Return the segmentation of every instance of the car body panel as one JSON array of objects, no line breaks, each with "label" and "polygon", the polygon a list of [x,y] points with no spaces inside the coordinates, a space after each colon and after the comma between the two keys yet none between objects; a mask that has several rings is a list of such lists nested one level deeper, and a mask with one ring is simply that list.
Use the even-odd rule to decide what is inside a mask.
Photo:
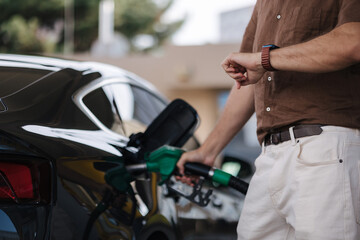
[{"label": "car body panel", "polygon": [[[77,234],[72,231],[64,231],[75,226],[83,228],[90,213],[101,200],[104,190],[113,188],[104,181],[105,172],[94,168],[94,162],[107,162],[106,157],[122,157],[121,149],[125,147],[128,141],[128,137],[111,131],[86,114],[92,113],[84,111],[84,106],[79,105],[79,96],[84,97],[87,93],[82,90],[93,90],[108,84],[119,81],[126,84],[131,84],[153,94],[166,106],[166,101],[151,85],[133,74],[121,69],[103,64],[87,62],[82,63],[64,60],[56,60],[49,58],[8,55],[0,55],[0,63],[3,76],[2,80],[4,84],[1,91],[0,133],[3,144],[1,155],[1,161],[5,158],[5,152],[14,158],[18,158],[20,153],[35,158],[41,157],[47,160],[52,167],[52,175],[48,180],[51,184],[53,193],[51,199],[45,206],[37,205],[28,206],[11,204],[0,208],[13,220],[20,237],[24,239],[48,239],[52,228],[52,238],[61,238],[61,236],[81,237],[83,229]],[[135,202],[124,193],[118,195],[118,206],[112,206],[118,216],[114,217],[110,211],[101,215],[94,228],[97,235],[112,237],[118,235],[125,239],[131,239],[137,234],[134,230],[134,222],[129,221],[132,209],[136,209],[134,219],[144,218],[135,206]],[[25,224],[20,219],[23,214],[28,214],[31,208],[34,213],[31,230],[23,231]],[[148,218],[159,213],[154,206],[150,206],[147,213]],[[32,75],[27,79],[21,81],[11,76],[11,72],[15,75],[21,76]],[[157,177],[153,176],[149,181],[156,187]],[[139,231],[146,226],[137,222]],[[65,218],[72,219],[69,221],[58,221]],[[7,157],[5,161],[12,161]],[[156,194],[153,189],[152,194]]]}]

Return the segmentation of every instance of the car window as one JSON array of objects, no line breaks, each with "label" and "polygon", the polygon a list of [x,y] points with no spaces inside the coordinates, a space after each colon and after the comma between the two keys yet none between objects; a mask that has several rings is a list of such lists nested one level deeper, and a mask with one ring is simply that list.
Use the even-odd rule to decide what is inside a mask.
[{"label": "car window", "polygon": [[82,99],[84,103],[95,116],[105,127],[123,135],[125,135],[122,125],[121,120],[118,115],[114,110],[112,106],[113,106],[112,99],[109,99],[102,88],[98,88],[87,95]]},{"label": "car window", "polygon": [[134,86],[132,89],[135,99],[134,114],[134,118],[144,124],[149,125],[156,117],[166,106],[167,103],[166,103],[159,98],[154,95],[153,94],[138,87]]},{"label": "car window", "polygon": [[167,103],[154,94],[140,87],[139,87],[125,83],[115,83],[103,86],[91,92],[83,98],[83,102],[101,123],[109,129],[122,135],[129,136],[133,133],[143,132],[146,128],[165,107]]},{"label": "car window", "polygon": [[52,72],[51,71],[38,69],[16,68],[6,67],[4,67],[0,69],[0,86],[4,86],[0,88],[0,97],[4,97],[13,93],[33,83],[34,82]]}]

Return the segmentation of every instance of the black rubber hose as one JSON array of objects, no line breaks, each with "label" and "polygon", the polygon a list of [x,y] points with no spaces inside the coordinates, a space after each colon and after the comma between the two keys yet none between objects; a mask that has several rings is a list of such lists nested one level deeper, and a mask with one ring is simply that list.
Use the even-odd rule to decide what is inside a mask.
[{"label": "black rubber hose", "polygon": [[237,190],[243,194],[246,195],[249,185],[248,183],[240,179],[233,176],[232,176],[229,181],[228,185],[233,188]]},{"label": "black rubber hose", "polygon": [[97,218],[100,216],[102,212],[98,211],[93,211],[90,216],[87,223],[85,230],[83,234],[83,240],[88,240],[89,236],[90,233],[93,225]]},{"label": "black rubber hose", "polygon": [[188,162],[184,164],[185,169],[185,173],[191,175],[204,176],[202,177],[208,178],[209,173],[212,168],[210,166],[199,163],[193,162]]},{"label": "black rubber hose", "polygon": [[83,240],[88,240],[90,232],[91,232],[92,228],[94,223],[101,214],[107,209],[108,209],[110,203],[113,197],[113,195],[111,191],[107,189],[104,194],[103,198],[101,201],[95,208],[91,213],[84,231],[83,236]]}]

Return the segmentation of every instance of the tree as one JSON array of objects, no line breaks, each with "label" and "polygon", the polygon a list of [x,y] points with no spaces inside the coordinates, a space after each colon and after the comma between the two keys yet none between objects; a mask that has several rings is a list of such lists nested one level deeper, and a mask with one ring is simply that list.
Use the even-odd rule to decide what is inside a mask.
[{"label": "tree", "polygon": [[19,0],[2,0],[0,3],[0,9],[2,9],[2,13],[0,16],[0,52],[23,53],[55,51],[54,50],[57,43],[56,38],[52,43],[51,38],[47,39],[44,35],[45,31],[41,31],[41,29],[45,30],[51,28],[55,25],[55,20],[63,18],[62,11],[62,0],[50,0],[46,1],[32,0],[23,1]]},{"label": "tree", "polygon": [[[64,36],[63,37],[64,15],[64,0],[2,0],[0,3],[0,9],[4,10],[0,16],[0,51],[5,52],[18,52],[25,53],[34,52],[39,53],[49,51],[61,51],[63,46]],[[163,0],[164,4],[155,3],[155,0],[115,0],[115,29],[123,34],[129,41],[133,51],[138,51],[147,50],[159,47],[180,27],[183,21],[179,21],[166,24],[162,22],[161,17],[164,13],[172,4],[174,0]],[[74,43],[75,51],[88,51],[98,35],[98,12],[99,0],[74,0],[75,23],[74,38]],[[152,38],[152,44],[146,47],[139,47],[138,40],[144,37]]]},{"label": "tree", "polygon": [[8,21],[4,24],[2,24],[2,30],[6,33],[3,37],[3,41],[5,44],[1,46],[0,50],[6,52],[7,49],[15,49],[19,52],[25,53],[33,51],[38,52],[43,52],[44,50],[41,42],[37,39],[36,35],[36,31],[38,27],[38,20],[34,18],[30,19],[29,21],[25,21],[25,19],[19,15],[15,15]]},{"label": "tree", "polygon": [[[181,27],[185,20],[181,20],[170,23],[163,23],[161,18],[168,8],[173,4],[173,0],[165,1],[165,4],[160,5],[151,0],[117,0],[115,6],[115,29],[123,34],[129,41],[131,45],[131,49],[135,51],[144,50],[146,51],[152,49],[157,48],[160,46]],[[148,39],[152,39],[153,44],[148,46],[143,49],[136,44],[136,41],[146,36]]]}]

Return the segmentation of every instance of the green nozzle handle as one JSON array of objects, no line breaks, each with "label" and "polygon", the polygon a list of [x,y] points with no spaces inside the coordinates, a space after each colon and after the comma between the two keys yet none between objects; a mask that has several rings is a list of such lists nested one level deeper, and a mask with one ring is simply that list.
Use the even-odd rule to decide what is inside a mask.
[{"label": "green nozzle handle", "polygon": [[242,180],[238,178],[233,176],[230,174],[218,169],[215,169],[207,165],[199,163],[192,162],[188,162],[184,164],[185,169],[185,173],[187,174],[191,174],[205,177],[205,178],[221,184],[227,186],[229,186],[237,190],[245,195],[246,195],[248,187],[249,184]]},{"label": "green nozzle handle", "polygon": [[162,180],[160,184],[164,183],[174,172],[176,167],[176,164],[179,159],[184,151],[185,150],[183,150],[179,148],[168,146],[164,146],[152,152],[146,158],[146,162],[147,170],[151,172],[156,172],[160,173],[161,177]]}]

